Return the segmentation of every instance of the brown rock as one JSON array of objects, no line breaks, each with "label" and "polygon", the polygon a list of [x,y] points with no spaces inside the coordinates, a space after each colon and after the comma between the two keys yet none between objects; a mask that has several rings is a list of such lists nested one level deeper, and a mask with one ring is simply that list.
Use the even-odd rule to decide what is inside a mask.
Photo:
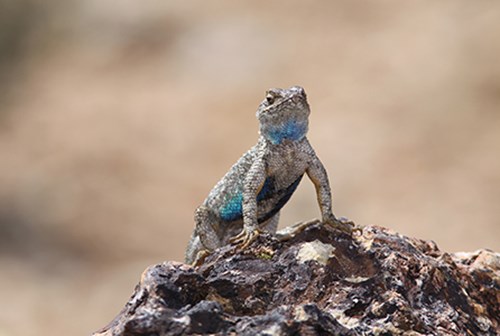
[{"label": "brown rock", "polygon": [[179,263],[167,262],[147,268],[127,305],[112,322],[94,335],[173,335],[194,334],[279,335],[498,335],[500,322],[500,254],[485,250],[468,253],[449,254],[440,251],[434,243],[403,236],[380,227],[364,227],[362,236],[352,237],[316,222],[297,226],[286,234],[279,234],[275,237],[263,233],[246,251],[240,251],[232,246],[223,247],[207,258],[202,266],[195,268]]}]

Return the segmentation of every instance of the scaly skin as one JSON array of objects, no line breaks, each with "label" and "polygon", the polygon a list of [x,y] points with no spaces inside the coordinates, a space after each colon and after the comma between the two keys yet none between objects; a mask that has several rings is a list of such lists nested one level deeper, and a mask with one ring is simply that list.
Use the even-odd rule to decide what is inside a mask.
[{"label": "scaly skin", "polygon": [[287,89],[270,89],[258,108],[256,115],[260,124],[260,136],[256,145],[242,156],[216,185],[203,203],[195,212],[195,229],[187,248],[186,255],[186,263],[197,263],[214,250],[229,243],[236,243],[242,248],[247,247],[261,231],[276,232],[279,219],[279,212],[289,199],[306,173],[315,186],[323,223],[331,225],[340,230],[351,234],[353,230],[352,223],[337,220],[332,212],[331,192],[326,171],[306,137],[310,110],[304,89],[297,86]]}]

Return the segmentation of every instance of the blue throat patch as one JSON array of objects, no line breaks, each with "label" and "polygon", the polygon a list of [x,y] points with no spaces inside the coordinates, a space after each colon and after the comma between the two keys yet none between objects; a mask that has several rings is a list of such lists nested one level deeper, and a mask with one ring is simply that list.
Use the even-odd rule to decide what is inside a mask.
[{"label": "blue throat patch", "polygon": [[270,126],[266,131],[266,137],[274,144],[278,144],[282,143],[286,139],[296,141],[302,139],[306,134],[308,125],[307,121],[300,121],[293,119],[286,122],[285,124],[277,126]]}]

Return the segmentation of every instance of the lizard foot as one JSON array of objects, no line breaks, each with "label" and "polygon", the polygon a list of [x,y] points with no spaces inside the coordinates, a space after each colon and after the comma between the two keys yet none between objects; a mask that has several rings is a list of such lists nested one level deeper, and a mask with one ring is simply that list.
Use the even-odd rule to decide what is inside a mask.
[{"label": "lizard foot", "polygon": [[191,264],[191,266],[196,267],[197,267],[203,264],[206,257],[210,255],[212,253],[208,250],[205,249],[201,250],[196,254],[196,256],[194,260]]},{"label": "lizard foot", "polygon": [[244,228],[239,234],[230,239],[231,244],[236,244],[242,249],[246,249],[257,237],[261,232],[258,229],[248,230]]},{"label": "lizard foot", "polygon": [[355,223],[349,220],[340,220],[334,217],[323,221],[324,224],[329,225],[334,228],[352,236],[354,234],[353,233],[357,232],[362,235],[362,228],[356,226]]}]

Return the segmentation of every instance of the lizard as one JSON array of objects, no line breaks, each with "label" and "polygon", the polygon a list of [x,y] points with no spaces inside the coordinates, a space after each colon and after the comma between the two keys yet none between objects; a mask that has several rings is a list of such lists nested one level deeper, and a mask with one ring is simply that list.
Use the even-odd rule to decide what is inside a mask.
[{"label": "lizard", "polygon": [[211,191],[201,206],[195,210],[195,227],[187,248],[185,257],[186,263],[197,264],[202,258],[216,249],[227,244],[234,243],[245,249],[262,231],[276,233],[280,211],[293,194],[305,173],[314,185],[323,223],[352,235],[354,226],[352,222],[340,221],[333,215],[332,208],[331,191],[326,170],[307,138],[310,110],[305,91],[301,86],[294,86],[287,89],[273,88],[268,90],[264,99],[258,107],[256,114],[259,124],[259,137],[256,145],[246,152],[230,169]]}]

